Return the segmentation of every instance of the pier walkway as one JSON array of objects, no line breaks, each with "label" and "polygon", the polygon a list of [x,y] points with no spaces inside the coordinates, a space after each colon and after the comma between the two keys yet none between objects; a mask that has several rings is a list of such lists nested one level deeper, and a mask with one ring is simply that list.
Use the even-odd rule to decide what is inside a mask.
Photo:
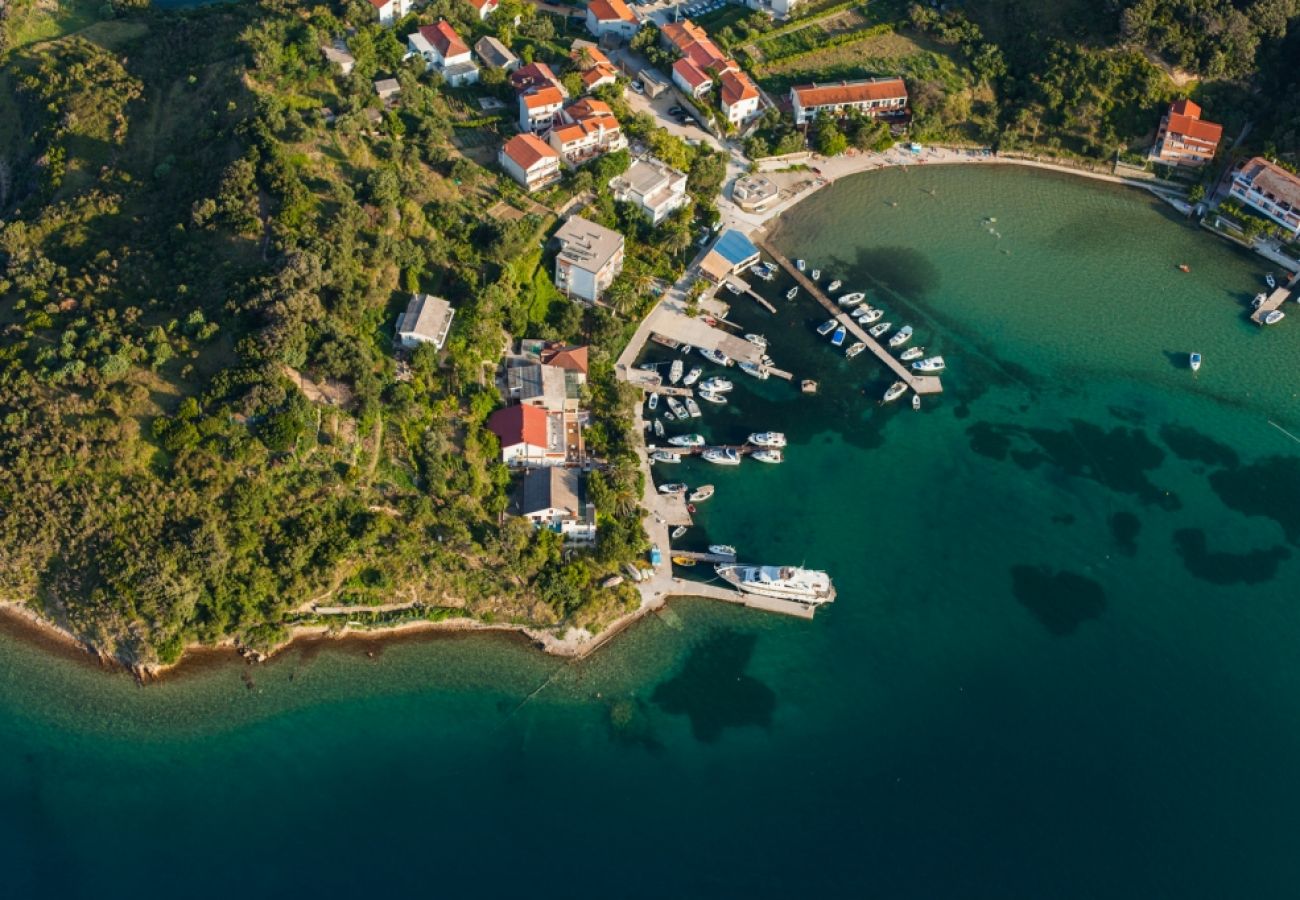
[{"label": "pier walkway", "polygon": [[776,261],[815,299],[858,340],[863,342],[872,353],[917,394],[936,394],[942,392],[941,379],[936,376],[916,375],[864,329],[848,314],[822,292],[820,288],[789,260],[762,240],[757,240],[756,245]]},{"label": "pier walkway", "polygon": [[707,598],[740,604],[747,607],[811,620],[814,616],[814,607],[792,601],[741,592],[728,586],[687,580],[673,577],[667,593]]},{"label": "pier walkway", "polygon": [[742,294],[748,296],[760,305],[767,311],[772,314],[776,314],[776,307],[770,302],[759,294],[744,280],[737,275],[732,275],[727,277],[726,282],[735,286],[740,289]]},{"label": "pier walkway", "polygon": [[1279,309],[1292,294],[1293,290],[1300,286],[1300,273],[1295,273],[1288,282],[1274,289],[1258,309],[1254,310],[1251,315],[1251,320],[1257,324],[1262,325],[1264,317],[1271,311]]}]

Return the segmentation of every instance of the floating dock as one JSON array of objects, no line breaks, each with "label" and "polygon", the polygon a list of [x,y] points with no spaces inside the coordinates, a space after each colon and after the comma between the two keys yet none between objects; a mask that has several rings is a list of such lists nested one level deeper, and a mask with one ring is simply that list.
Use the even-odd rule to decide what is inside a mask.
[{"label": "floating dock", "polygon": [[824,294],[818,286],[785,257],[773,249],[764,241],[756,241],[757,245],[777,262],[815,299],[858,340],[863,342],[872,353],[917,394],[935,394],[943,392],[940,377],[914,374],[907,365],[900,361],[864,329],[844,310]]},{"label": "floating dock", "polygon": [[1262,325],[1264,317],[1270,312],[1279,309],[1291,295],[1293,290],[1300,284],[1300,273],[1295,273],[1286,285],[1280,285],[1274,289],[1258,309],[1253,311],[1250,318],[1256,325]]}]

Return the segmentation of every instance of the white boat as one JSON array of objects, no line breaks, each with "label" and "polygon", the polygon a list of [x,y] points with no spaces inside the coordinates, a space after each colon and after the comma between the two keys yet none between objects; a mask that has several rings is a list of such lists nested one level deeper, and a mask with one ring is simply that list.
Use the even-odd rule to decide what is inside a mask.
[{"label": "white boat", "polygon": [[912,408],[918,412],[921,408],[921,398],[919,394],[914,394],[912,398]]},{"label": "white boat", "polygon": [[1271,310],[1264,318],[1262,324],[1267,325],[1274,325],[1281,321],[1286,315],[1280,310]]},{"label": "white boat", "polygon": [[855,306],[865,300],[865,292],[853,292],[841,296],[836,301],[841,307],[848,308]]},{"label": "white boat", "polygon": [[648,400],[647,407],[652,412],[657,409],[659,401],[659,395],[656,393],[651,393]]},{"label": "white boat", "polygon": [[903,351],[899,356],[900,360],[906,362],[921,358],[924,353],[924,347],[914,346]]},{"label": "white boat", "polygon": [[729,281],[724,285],[727,290],[734,295],[741,295],[745,292],[741,287]]},{"label": "white boat", "polygon": [[911,367],[914,371],[925,374],[935,374],[941,372],[945,369],[945,363],[942,356],[935,356],[922,360],[913,362]]},{"label": "white boat", "polygon": [[1256,294],[1252,301],[1252,309],[1258,309],[1267,299],[1267,294],[1261,292]]},{"label": "white boat", "polygon": [[910,340],[913,333],[913,328],[909,325],[905,325],[889,339],[889,347],[898,347]]},{"label": "white boat", "polygon": [[801,272],[805,271],[806,267],[806,263],[804,259],[800,258],[795,260],[797,269]]},{"label": "white boat", "polygon": [[689,344],[681,345],[680,350],[681,355],[685,356],[690,354],[694,348]]},{"label": "white boat", "polygon": [[653,422],[653,431],[656,437],[663,438],[665,431],[662,421],[655,419]]},{"label": "white boat", "polygon": [[720,564],[715,567],[716,574],[741,591],[813,605],[831,602],[835,597],[835,592],[827,573],[798,567],[780,566],[747,566],[736,564]]},{"label": "white boat", "polygon": [[727,399],[724,394],[714,392],[709,390],[702,389],[697,393],[701,400],[716,404],[723,404],[727,403]]},{"label": "white boat", "polygon": [[766,269],[760,272],[757,272],[758,277],[767,282],[774,280],[775,276],[775,272]]},{"label": "white boat", "polygon": [[819,336],[825,336],[831,333],[838,325],[838,320],[834,319],[830,319],[818,327],[816,330]]},{"label": "white boat", "polygon": [[839,325],[832,334],[831,339],[832,346],[838,347],[842,346],[846,338],[847,333],[846,329],[843,325]]},{"label": "white boat", "polygon": [[901,397],[908,389],[907,383],[903,381],[895,381],[887,390],[883,396],[882,402],[889,403]]},{"label": "white boat", "polygon": [[685,494],[689,489],[687,485],[683,483],[666,483],[658,487],[658,492],[665,495]]},{"label": "white boat", "polygon": [[669,380],[671,384],[676,384],[681,381],[683,374],[684,367],[681,359],[674,359],[671,364],[669,374]]},{"label": "white boat", "polygon": [[678,419],[686,419],[687,413],[681,402],[676,397],[668,396],[666,401],[673,415]]},{"label": "white boat", "polygon": [[654,363],[642,363],[637,368],[644,371],[657,372],[658,368],[658,364]]},{"label": "white boat", "polygon": [[688,495],[688,500],[693,503],[702,502],[709,499],[713,496],[715,489],[713,485],[702,485]]},{"label": "white boat", "polygon": [[702,367],[694,366],[684,377],[681,383],[685,386],[691,386],[700,378],[703,373]]},{"label": "white boat", "polygon": [[1269,273],[1265,275],[1265,281],[1267,286],[1271,290],[1276,288],[1277,283],[1273,274]]},{"label": "white boat", "polygon": [[680,453],[664,450],[658,450],[651,453],[650,458],[653,462],[668,463],[680,463],[682,458]]},{"label": "white boat", "polygon": [[671,532],[670,537],[675,540],[680,538],[688,532],[688,527],[684,525],[679,525]]},{"label": "white boat", "polygon": [[677,416],[670,410],[664,412],[663,417],[665,421],[671,422],[676,420]]},{"label": "white boat", "polygon": [[706,442],[704,437],[696,432],[691,434],[679,435],[668,438],[667,443],[674,446],[685,447],[691,448],[704,446]]},{"label": "white boat", "polygon": [[1194,372],[1198,371],[1201,366],[1202,360],[1201,354],[1197,352],[1193,352],[1189,354],[1189,363],[1190,369]]},{"label": "white boat", "polygon": [[892,323],[886,322],[882,322],[869,329],[869,335],[873,337],[879,337],[887,333],[892,326]]},{"label": "white boat", "polygon": [[833,292],[839,290],[842,286],[842,281],[837,279],[829,284],[827,288],[828,292]]},{"label": "white boat", "polygon": [[850,359],[854,358],[865,350],[867,346],[865,342],[857,341],[848,348],[845,353],[846,358]]},{"label": "white boat", "polygon": [[701,348],[699,351],[701,356],[710,362],[723,366],[728,366],[732,365],[732,360],[726,354],[721,351],[710,348]]},{"label": "white boat", "polygon": [[784,448],[787,444],[787,440],[784,433],[776,432],[761,432],[748,435],[748,442],[758,447],[775,448]]},{"label": "white boat", "polygon": [[786,294],[786,300],[793,300],[797,296],[799,289],[797,285],[791,288]]},{"label": "white boat", "polygon": [[720,465],[736,466],[740,465],[742,458],[738,452],[731,448],[710,448],[703,452],[702,457],[705,461]]},{"label": "white boat", "polygon": [[716,393],[724,393],[733,390],[734,385],[731,381],[717,376],[713,376],[700,383],[699,388],[702,391],[708,391]]},{"label": "white boat", "polygon": [[768,342],[764,335],[752,333],[744,334],[744,339],[754,345],[764,349],[768,348]]},{"label": "white boat", "polygon": [[782,451],[775,449],[764,448],[755,451],[751,453],[752,458],[759,462],[774,464],[778,464],[783,462],[783,458]]},{"label": "white boat", "polygon": [[691,418],[699,418],[702,414],[700,408],[694,399],[690,397],[686,397],[683,401]]},{"label": "white boat", "polygon": [[734,559],[737,555],[734,547],[730,545],[716,544],[718,545],[709,545],[708,550],[712,554],[729,557]]},{"label": "white boat", "polygon": [[876,308],[866,308],[863,312],[859,313],[856,317],[857,322],[862,325],[866,325],[876,321],[883,316],[883,310]]},{"label": "white boat", "polygon": [[813,269],[811,273],[811,279],[815,282],[820,280],[821,275],[821,271],[818,269]]},{"label": "white boat", "polygon": [[767,380],[770,376],[769,371],[765,368],[748,361],[742,361],[739,365],[740,370],[745,373],[760,380]]}]

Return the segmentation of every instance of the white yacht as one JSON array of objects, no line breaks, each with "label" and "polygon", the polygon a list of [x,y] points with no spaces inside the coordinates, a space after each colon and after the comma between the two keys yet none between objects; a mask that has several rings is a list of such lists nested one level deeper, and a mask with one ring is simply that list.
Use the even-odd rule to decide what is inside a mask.
[{"label": "white yacht", "polygon": [[865,342],[857,341],[848,348],[845,353],[846,358],[850,359],[854,358],[865,350],[867,346]]},{"label": "white yacht", "polygon": [[729,366],[733,364],[731,358],[721,351],[710,348],[700,348],[699,353],[708,361],[723,366]]},{"label": "white yacht", "polygon": [[694,399],[690,397],[686,397],[683,401],[689,414],[690,418],[699,418],[702,414],[701,409]]},{"label": "white yacht", "polygon": [[704,437],[696,432],[691,434],[679,435],[668,438],[667,443],[674,446],[692,448],[704,446],[706,442]]},{"label": "white yacht", "polygon": [[1255,295],[1252,301],[1252,309],[1258,309],[1267,299],[1267,293],[1261,292]]},{"label": "white yacht", "polygon": [[662,438],[666,432],[663,423],[658,418],[653,421],[653,431],[656,437]]},{"label": "white yacht", "polygon": [[914,371],[925,374],[936,374],[945,370],[945,363],[942,356],[934,356],[919,361],[913,362],[911,367]]},{"label": "white yacht", "polygon": [[766,380],[771,376],[766,368],[748,361],[742,361],[739,365],[740,370],[745,373],[760,380]]},{"label": "white yacht", "polygon": [[703,373],[702,367],[694,366],[684,377],[681,383],[685,386],[690,386],[695,384],[699,379]]},{"label": "white yacht", "polygon": [[734,547],[730,545],[720,544],[709,545],[708,549],[710,553],[734,559],[737,555]]},{"label": "white yacht", "polygon": [[839,325],[838,320],[834,319],[830,319],[818,327],[816,330],[819,336],[825,336],[829,334]]},{"label": "white yacht", "polygon": [[857,314],[856,321],[861,325],[867,325],[880,319],[883,315],[883,309],[864,307],[862,311]]},{"label": "white yacht", "polygon": [[713,376],[700,383],[699,387],[701,391],[708,391],[718,393],[723,393],[731,391],[734,387],[733,383],[726,379],[717,376]]},{"label": "white yacht", "polygon": [[889,347],[898,347],[910,340],[913,333],[913,328],[909,325],[905,325],[889,339]]},{"label": "white yacht", "polygon": [[1269,289],[1272,290],[1276,288],[1277,284],[1275,277],[1272,273],[1265,274],[1265,282]]},{"label": "white yacht", "polygon": [[1189,354],[1189,367],[1194,372],[1198,371],[1202,363],[1202,355],[1198,352],[1193,352]]},{"label": "white yacht", "polygon": [[681,355],[685,356],[690,354],[694,348],[689,344],[684,344],[679,348]]},{"label": "white yacht", "polygon": [[692,503],[702,502],[709,499],[713,496],[715,489],[713,485],[704,485],[697,488],[688,496],[688,500]]},{"label": "white yacht", "polygon": [[871,337],[879,337],[887,333],[892,326],[892,323],[887,322],[883,322],[873,326],[868,332]]},{"label": "white yacht", "polygon": [[681,462],[682,454],[665,450],[657,450],[650,454],[650,459],[654,462],[674,464]]},{"label": "white yacht", "polygon": [[766,350],[768,346],[768,342],[764,335],[752,333],[748,333],[744,335],[744,339],[754,345]]},{"label": "white yacht", "polygon": [[890,403],[902,396],[908,389],[907,383],[903,381],[896,381],[886,391],[882,399],[884,403]]},{"label": "white yacht", "polygon": [[787,440],[784,433],[776,432],[761,432],[748,435],[748,442],[758,447],[777,448],[784,448],[787,444]]},{"label": "white yacht", "polygon": [[731,293],[738,296],[744,293],[743,289],[739,286],[731,281],[726,281],[724,287]]},{"label": "white yacht", "polygon": [[912,406],[913,410],[918,411],[921,409],[922,403],[921,398],[919,394],[914,394],[912,398]]},{"label": "white yacht", "polygon": [[724,394],[705,389],[701,389],[698,393],[699,398],[707,402],[721,405],[727,403],[727,399]]},{"label": "white yacht", "polygon": [[1281,321],[1286,315],[1280,310],[1273,310],[1268,312],[1264,318],[1262,324],[1267,325],[1274,325]]},{"label": "white yacht", "polygon": [[655,393],[651,393],[648,400],[647,407],[651,412],[655,411],[657,409],[659,401],[659,394]]},{"label": "white yacht", "polygon": [[814,605],[834,601],[835,592],[828,574],[824,572],[789,566],[747,566],[736,564],[719,564],[714,569],[720,577],[743,592],[757,594]]},{"label": "white yacht", "polygon": [[681,381],[684,369],[683,362],[679,359],[674,359],[671,364],[669,374],[669,380],[671,384],[676,384]]},{"label": "white yacht", "polygon": [[755,461],[772,464],[778,464],[783,462],[782,450],[767,448],[762,448],[751,453],[751,456]]},{"label": "white yacht", "polygon": [[828,292],[833,292],[839,290],[842,286],[842,280],[836,279],[829,284],[827,288]]},{"label": "white yacht", "polygon": [[658,487],[658,492],[665,495],[685,494],[688,490],[688,486],[683,483],[666,483]]},{"label": "white yacht", "polygon": [[914,346],[903,351],[899,357],[901,361],[908,362],[921,358],[924,353],[924,347]]},{"label": "white yacht", "polygon": [[681,402],[675,397],[669,396],[665,398],[670,410],[677,419],[683,419],[687,417],[687,413]]},{"label": "white yacht", "polygon": [[790,288],[790,289],[786,294],[786,300],[793,300],[797,296],[799,289],[797,285]]},{"label": "white yacht", "polygon": [[720,465],[736,466],[740,465],[742,458],[740,454],[735,450],[731,448],[709,448],[703,452],[702,457],[705,461]]},{"label": "white yacht", "polygon": [[853,292],[844,295],[838,298],[837,302],[841,307],[848,308],[855,306],[865,300],[865,292]]},{"label": "white yacht", "polygon": [[680,525],[673,529],[670,535],[671,539],[675,540],[680,538],[686,534],[688,530],[688,526],[684,525]]}]

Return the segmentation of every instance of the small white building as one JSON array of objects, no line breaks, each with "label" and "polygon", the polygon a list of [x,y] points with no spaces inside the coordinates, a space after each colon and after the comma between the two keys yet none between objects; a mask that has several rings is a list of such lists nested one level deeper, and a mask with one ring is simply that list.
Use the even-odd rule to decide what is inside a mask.
[{"label": "small white building", "polygon": [[423,25],[415,32],[407,36],[410,55],[417,55],[423,58],[429,71],[438,71],[449,85],[457,87],[478,82],[478,70],[472,59],[469,48],[447,21],[441,20],[434,25]]},{"label": "small white building", "polygon": [[413,349],[424,343],[431,344],[440,351],[444,345],[454,317],[455,311],[445,299],[425,294],[413,294],[404,313],[399,314],[396,326],[396,337],[399,344],[408,349]]},{"label": "small white building", "polygon": [[534,134],[524,133],[514,136],[503,145],[498,155],[498,162],[506,173],[530,193],[550,185],[559,179],[562,173],[559,154]]},{"label": "small white building", "polygon": [[518,512],[539,529],[545,528],[560,534],[568,544],[590,544],[596,542],[597,528],[595,506],[583,498],[583,476],[579,470],[564,468],[549,468],[526,472],[518,501]]},{"label": "small white building", "polygon": [[590,0],[586,13],[586,26],[589,32],[598,38],[613,35],[624,40],[629,40],[636,34],[640,23],[628,5],[622,0]]},{"label": "small white building", "polygon": [[573,214],[554,235],[561,248],[556,260],[555,286],[568,296],[591,302],[597,301],[622,269],[624,257],[624,239],[622,234]]},{"label": "small white building", "polygon": [[562,413],[550,413],[537,406],[515,404],[496,411],[488,419],[487,428],[499,438],[502,460],[506,465],[516,467],[538,467],[561,466],[566,462],[565,433]]},{"label": "small white building", "polygon": [[382,26],[390,26],[410,12],[412,5],[412,0],[370,0],[371,5],[375,9],[378,20]]},{"label": "small white building", "polygon": [[687,175],[652,157],[647,156],[637,160],[621,175],[614,177],[609,183],[616,200],[636,205],[656,226],[687,202]]},{"label": "small white building", "polygon": [[563,108],[564,95],[558,88],[549,85],[530,89],[519,95],[519,126],[521,131],[532,133],[541,133],[550,129]]}]

